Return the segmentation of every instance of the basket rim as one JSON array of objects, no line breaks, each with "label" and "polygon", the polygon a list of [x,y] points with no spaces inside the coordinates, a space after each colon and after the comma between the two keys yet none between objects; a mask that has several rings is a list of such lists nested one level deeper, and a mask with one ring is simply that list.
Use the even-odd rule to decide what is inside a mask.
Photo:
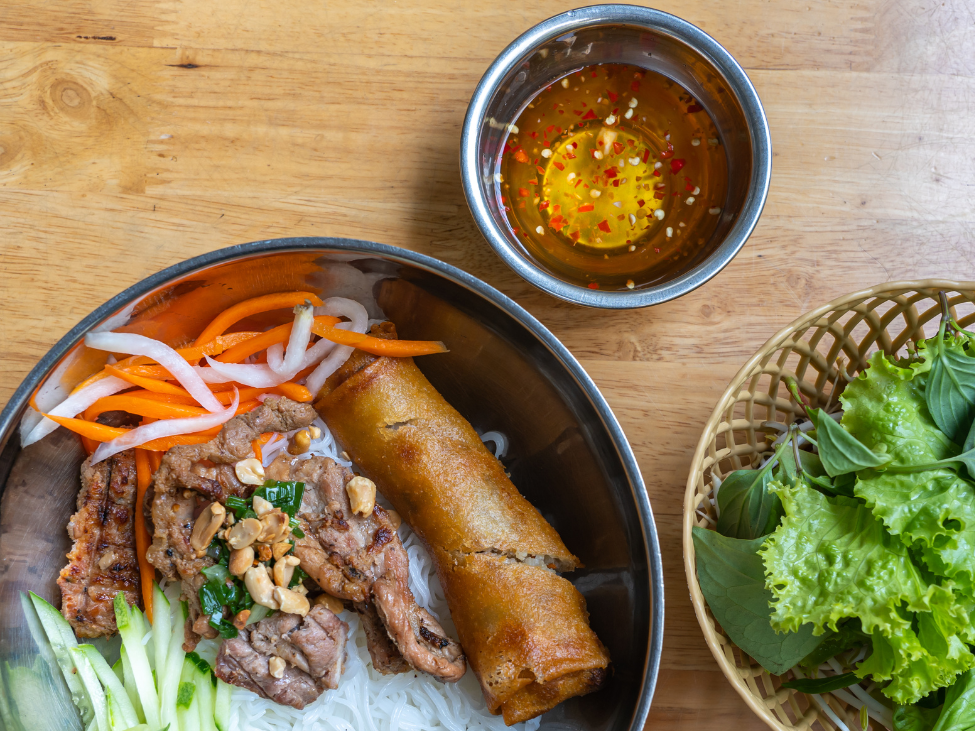
[{"label": "basket rim", "polygon": [[763,700],[751,692],[743,681],[737,667],[732,665],[721,649],[722,644],[706,616],[706,603],[697,578],[695,554],[692,537],[694,509],[692,504],[696,493],[697,480],[706,452],[725,411],[736,399],[741,387],[759,361],[775,350],[798,329],[811,325],[828,313],[874,296],[885,294],[935,288],[959,291],[975,291],[975,281],[963,281],[935,278],[917,280],[903,280],[883,283],[839,297],[797,318],[777,331],[755,352],[737,372],[720,397],[705,425],[693,456],[685,488],[683,508],[682,540],[685,575],[694,612],[707,644],[719,667],[739,695],[757,716],[775,731],[789,731],[793,728],[780,722]]}]

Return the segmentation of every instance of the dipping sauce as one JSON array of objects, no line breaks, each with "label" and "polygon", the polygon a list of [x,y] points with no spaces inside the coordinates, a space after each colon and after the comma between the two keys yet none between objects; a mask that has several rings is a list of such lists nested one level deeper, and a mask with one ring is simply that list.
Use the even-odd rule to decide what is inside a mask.
[{"label": "dipping sauce", "polygon": [[557,81],[534,97],[509,128],[495,177],[495,191],[513,233],[531,257],[558,276],[595,289],[632,289],[670,279],[704,258],[719,242],[710,240],[719,222],[727,190],[727,164],[724,150],[709,114],[682,86],[659,73],[630,65],[602,64],[582,68]]}]

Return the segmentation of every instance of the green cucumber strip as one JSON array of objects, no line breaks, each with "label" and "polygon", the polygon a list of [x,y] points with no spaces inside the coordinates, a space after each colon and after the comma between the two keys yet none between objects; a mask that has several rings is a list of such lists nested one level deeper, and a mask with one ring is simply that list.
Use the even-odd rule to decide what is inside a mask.
[{"label": "green cucumber strip", "polygon": [[231,713],[231,702],[232,686],[217,677],[214,710],[214,719],[216,726],[219,731],[231,731],[230,725]]},{"label": "green cucumber strip", "polygon": [[181,679],[177,702],[177,707],[180,731],[200,731],[199,708],[199,696],[197,692],[197,684],[194,682],[198,667],[189,659],[185,658],[181,674]]},{"label": "green cucumber strip", "polygon": [[152,594],[153,608],[153,638],[155,653],[155,669],[165,668],[166,656],[172,633],[171,605],[158,584],[154,582]]},{"label": "green cucumber strip", "polygon": [[123,674],[123,685],[141,723],[145,723],[145,718],[135,681],[131,665],[128,659],[127,653],[123,645],[120,649],[120,660],[122,664]]},{"label": "green cucumber strip", "polygon": [[[175,728],[179,727],[177,715],[177,701],[181,676],[185,655],[182,645],[182,632],[175,631],[171,634],[169,647],[166,652],[166,664],[164,668],[157,668],[160,697],[159,705],[160,713],[160,723],[164,725],[168,724]],[[186,609],[183,602],[179,602],[176,607],[173,622],[173,627],[180,628],[186,623]]]},{"label": "green cucumber strip", "polygon": [[125,729],[138,724],[139,720],[136,711],[127,694],[121,681],[107,662],[94,646],[85,644],[78,647],[78,651],[82,652],[90,664],[98,679],[105,688],[106,692],[110,692],[113,698],[113,702],[118,706],[121,714],[120,720],[122,724],[121,728]]},{"label": "green cucumber strip", "polygon": [[119,680],[124,686],[124,673],[121,658],[111,667],[116,676]]},{"label": "green cucumber strip", "polygon": [[109,719],[107,701],[104,691],[95,672],[82,649],[78,648],[70,648],[69,653],[74,663],[78,675],[92,703],[98,731],[113,731]]},{"label": "green cucumber strip", "polygon": [[194,661],[195,667],[193,675],[193,680],[196,685],[196,694],[199,701],[199,725],[200,731],[217,731],[214,718],[214,696],[213,677],[208,664],[197,656],[198,663]]},{"label": "green cucumber strip", "polygon": [[53,653],[70,692],[72,701],[79,710],[84,724],[88,724],[95,718],[92,705],[86,694],[82,684],[75,671],[75,667],[68,650],[78,645],[71,626],[58,610],[40,596],[30,592],[29,596],[37,617],[47,636]]},{"label": "green cucumber strip", "polygon": [[146,722],[152,728],[160,728],[158,696],[146,650],[142,643],[143,635],[137,634],[134,630],[131,611],[125,601],[124,593],[119,592],[116,596],[114,602],[117,623],[131,668]]}]

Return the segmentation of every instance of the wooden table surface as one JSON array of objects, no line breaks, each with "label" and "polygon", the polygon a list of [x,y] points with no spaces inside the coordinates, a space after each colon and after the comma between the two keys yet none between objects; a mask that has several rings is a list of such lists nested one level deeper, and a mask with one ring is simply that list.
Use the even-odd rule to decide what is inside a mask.
[{"label": "wooden table surface", "polygon": [[129,285],[180,260],[233,244],[282,236],[327,235],[369,239],[423,252],[469,271],[518,301],[560,337],[598,383],[620,419],[643,469],[661,537],[667,593],[664,653],[650,727],[661,729],[756,729],[762,727],[719,673],[691,611],[681,562],[680,519],[687,469],[700,431],[720,393],[741,364],[776,328],[836,296],[882,281],[926,277],[975,278],[975,17],[969,0],[744,0],[735,3],[663,0],[658,6],[700,26],[731,51],[749,73],[767,110],[774,150],[772,187],[760,225],[734,262],[712,282],[675,303],[627,313],[591,311],[558,302],[525,284],[503,265],[479,235],[463,198],[458,167],[459,134],[467,102],[482,72],[508,42],[540,20],[573,6],[558,0],[524,2],[219,0],[4,0],[0,13],[0,405],[50,346],[89,311]]}]

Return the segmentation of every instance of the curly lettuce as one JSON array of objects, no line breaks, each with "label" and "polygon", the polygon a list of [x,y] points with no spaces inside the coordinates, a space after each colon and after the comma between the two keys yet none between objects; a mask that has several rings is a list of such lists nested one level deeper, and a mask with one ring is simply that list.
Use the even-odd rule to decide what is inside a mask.
[{"label": "curly lettuce", "polygon": [[900,704],[912,703],[932,690],[950,683],[955,676],[975,665],[975,658],[966,646],[975,640],[968,607],[958,600],[951,582],[940,583],[915,562],[906,544],[886,529],[869,507],[854,499],[839,496],[830,498],[802,484],[790,488],[778,483],[770,484],[782,501],[785,516],[781,524],[764,544],[761,553],[765,567],[767,584],[773,595],[771,625],[779,631],[793,631],[810,622],[816,635],[837,627],[840,619],[859,617],[864,631],[872,636],[874,652],[858,669],[858,676],[892,681],[883,692]]},{"label": "curly lettuce", "polygon": [[[863,499],[891,533],[902,537],[906,543],[919,549],[925,563],[931,571],[955,581],[959,588],[970,596],[975,595],[975,486],[948,468],[912,473],[866,471],[859,473],[853,494]],[[871,450],[884,451],[892,457],[889,467],[905,467],[928,464],[958,454],[958,448],[936,425],[929,412],[924,396],[923,368],[902,368],[890,363],[879,351],[871,360],[870,368],[847,387],[841,399],[845,409],[841,425]]]}]

